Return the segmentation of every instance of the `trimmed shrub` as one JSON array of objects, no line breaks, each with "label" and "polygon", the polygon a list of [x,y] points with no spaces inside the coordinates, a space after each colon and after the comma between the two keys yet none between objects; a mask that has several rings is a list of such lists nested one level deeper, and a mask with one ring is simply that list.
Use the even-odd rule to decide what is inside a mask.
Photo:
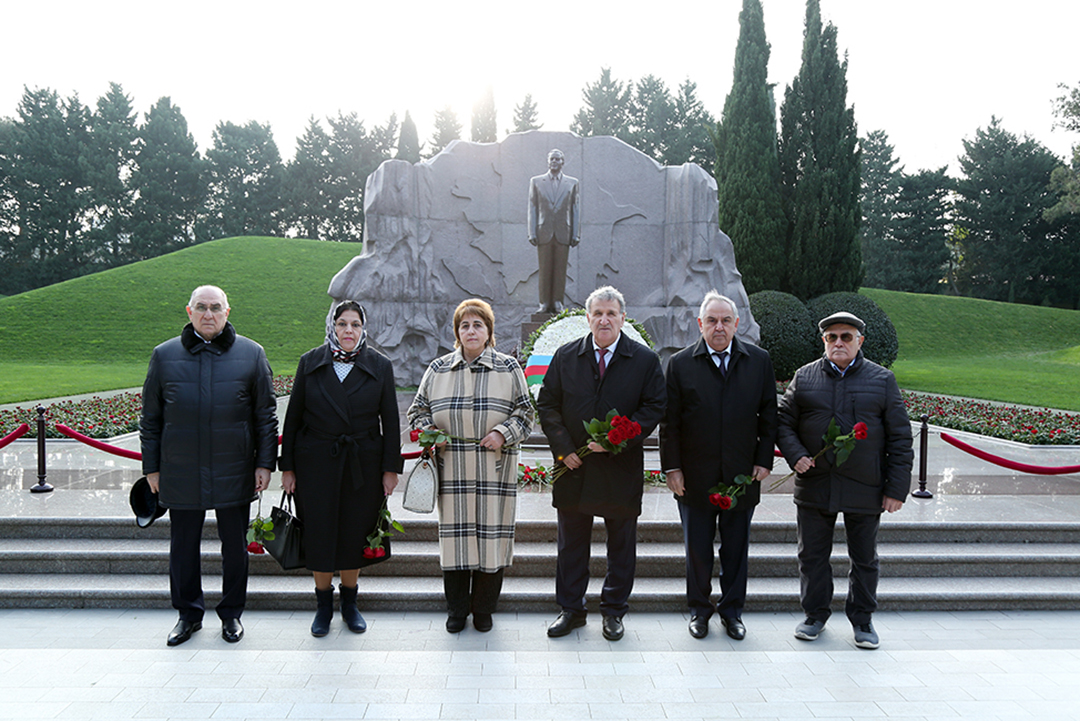
[{"label": "trimmed shrub", "polygon": [[898,351],[898,337],[894,326],[886,313],[869,297],[857,293],[847,292],[834,292],[809,300],[807,306],[817,335],[816,324],[823,318],[837,312],[844,311],[852,313],[866,322],[865,339],[862,348],[865,357],[885,367],[890,367],[897,357]]},{"label": "trimmed shrub", "polygon": [[769,352],[774,366],[774,371],[777,380],[789,380],[798,368],[821,356],[821,348],[815,325],[806,306],[795,296],[778,291],[766,290],[749,295],[750,308],[754,319],[761,328],[760,346]]}]

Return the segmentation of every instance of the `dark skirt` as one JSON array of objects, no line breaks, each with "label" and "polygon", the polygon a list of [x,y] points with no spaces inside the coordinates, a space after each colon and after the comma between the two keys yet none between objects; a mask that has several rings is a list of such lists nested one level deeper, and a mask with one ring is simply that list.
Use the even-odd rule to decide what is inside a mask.
[{"label": "dark skirt", "polygon": [[303,542],[307,569],[312,571],[325,572],[362,568],[382,561],[389,556],[389,539],[383,539],[383,547],[387,549],[387,557],[372,559],[364,558],[363,551],[368,546],[367,538],[375,529],[385,498],[378,460],[363,458],[361,464],[365,466],[361,484],[349,462],[341,462],[339,472],[322,473],[312,470],[310,466],[322,466],[321,470],[326,470],[326,463],[307,465],[304,461],[304,453],[298,449],[296,456],[297,487],[296,492],[297,515],[304,524]]}]

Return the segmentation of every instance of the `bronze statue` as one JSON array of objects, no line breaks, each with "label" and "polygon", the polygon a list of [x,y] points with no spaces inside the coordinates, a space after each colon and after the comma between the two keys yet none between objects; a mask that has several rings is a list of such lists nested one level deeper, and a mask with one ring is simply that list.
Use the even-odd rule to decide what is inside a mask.
[{"label": "bronze statue", "polygon": [[539,312],[554,313],[561,309],[566,282],[569,248],[577,246],[580,240],[580,204],[579,183],[577,179],[563,174],[562,170],[565,160],[563,152],[555,148],[548,153],[549,172],[530,179],[528,221],[529,242],[537,247],[539,266]]}]

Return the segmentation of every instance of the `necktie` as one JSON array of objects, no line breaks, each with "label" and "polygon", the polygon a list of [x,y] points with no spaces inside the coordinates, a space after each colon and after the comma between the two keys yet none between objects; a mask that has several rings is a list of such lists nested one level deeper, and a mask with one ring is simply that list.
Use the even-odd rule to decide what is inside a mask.
[{"label": "necktie", "polygon": [[726,378],[727,373],[727,369],[725,361],[727,355],[727,351],[720,353],[715,353],[713,354],[716,360],[717,366],[721,372],[722,376]]},{"label": "necktie", "polygon": [[607,349],[600,349],[599,354],[599,358],[598,365],[600,378],[603,378],[606,368],[606,356],[608,352]]}]

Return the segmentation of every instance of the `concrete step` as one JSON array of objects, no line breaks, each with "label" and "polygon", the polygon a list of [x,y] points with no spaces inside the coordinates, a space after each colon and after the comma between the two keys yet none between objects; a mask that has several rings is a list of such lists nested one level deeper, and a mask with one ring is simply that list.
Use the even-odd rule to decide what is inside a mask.
[{"label": "concrete step", "polygon": [[[898,521],[891,519],[879,529],[879,543],[959,543],[982,544],[1080,543],[1080,522],[949,522],[935,523]],[[0,518],[0,539],[55,538],[130,539],[135,540],[168,539],[170,525],[166,516],[147,529],[137,528],[130,516],[88,518],[12,517]],[[754,521],[751,533],[751,543],[797,543],[795,521]],[[638,543],[682,543],[682,529],[677,521],[647,520],[638,523]],[[544,520],[519,520],[516,525],[516,540],[523,542],[555,542],[557,523],[553,518]],[[401,519],[407,534],[402,538],[412,541],[437,541],[437,518],[430,516]],[[204,527],[203,536],[205,540],[217,539],[216,523],[211,514]],[[602,522],[594,525],[593,540],[602,543],[606,535]],[[844,541],[842,520],[838,524],[834,538],[839,544]]]},{"label": "concrete step", "polygon": [[[1027,544],[881,543],[878,547],[884,577],[905,577],[1080,576],[1080,544],[1031,543]],[[167,574],[169,546],[166,539],[33,539],[0,539],[0,574]],[[365,575],[440,577],[437,541],[398,541],[393,544],[393,560],[370,567]],[[791,578],[797,575],[796,546],[792,544],[751,543],[750,554],[750,576],[757,578]],[[685,555],[682,543],[643,543],[638,546],[637,577],[684,577]],[[554,578],[556,547],[554,543],[516,542],[514,562],[506,576]],[[252,555],[250,571],[252,576],[308,575],[304,570],[283,571],[271,557]],[[203,573],[210,575],[220,571],[221,557],[217,540],[207,540],[202,543]],[[591,574],[599,576],[605,571],[605,549],[602,543],[592,544]],[[848,563],[843,543],[835,546],[832,561],[836,577],[847,575]]]},{"label": "concrete step", "polygon": [[[986,578],[881,578],[878,595],[881,610],[1074,610],[1080,603],[1080,577]],[[75,574],[59,578],[46,574],[0,574],[0,608],[169,608],[170,604],[167,575],[109,575]],[[360,580],[359,604],[364,611],[441,610],[445,608],[441,579],[432,577],[364,576]],[[290,576],[255,576],[250,579],[247,606],[249,610],[305,610],[314,608],[311,578]],[[498,610],[556,613],[553,579],[507,577]],[[636,581],[631,601],[632,611],[685,612],[685,585],[680,578],[641,578]],[[798,612],[798,580],[793,578],[753,578],[749,582],[747,610]],[[207,575],[203,580],[210,609],[219,597],[220,577]],[[591,579],[588,596],[591,609],[597,610],[601,579]],[[847,585],[837,584],[833,607],[840,614]]]}]

